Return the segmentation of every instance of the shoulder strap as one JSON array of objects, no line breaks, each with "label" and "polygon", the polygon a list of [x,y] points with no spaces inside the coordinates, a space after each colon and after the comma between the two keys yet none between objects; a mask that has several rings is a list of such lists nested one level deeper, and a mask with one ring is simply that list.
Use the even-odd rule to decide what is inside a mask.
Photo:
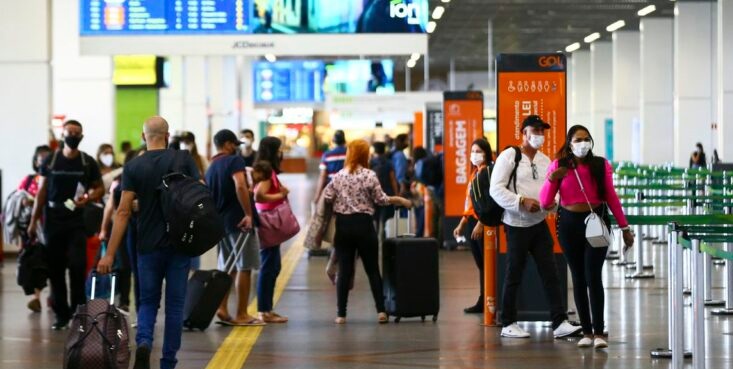
[{"label": "shoulder strap", "polygon": [[61,150],[59,149],[55,151],[54,152],[52,158],[52,159],[49,164],[48,163],[47,169],[52,170],[54,169],[58,155]]},{"label": "shoulder strap", "polygon": [[[510,146],[515,152],[514,165],[513,169],[510,175],[509,181],[507,182],[513,182],[514,190],[515,194],[517,191],[517,172],[518,166],[521,161],[522,157],[521,149],[519,147],[515,146]],[[507,183],[507,188],[509,188],[509,183]]]},{"label": "shoulder strap", "polygon": [[573,173],[574,172],[581,189],[581,190],[588,205],[591,210],[591,212],[593,208],[586,193],[585,188],[580,178],[576,166],[576,168],[573,169]]},{"label": "shoulder strap", "polygon": [[35,174],[31,174],[26,177],[25,185],[24,186],[24,190],[27,192],[30,188],[34,179],[35,179]]}]

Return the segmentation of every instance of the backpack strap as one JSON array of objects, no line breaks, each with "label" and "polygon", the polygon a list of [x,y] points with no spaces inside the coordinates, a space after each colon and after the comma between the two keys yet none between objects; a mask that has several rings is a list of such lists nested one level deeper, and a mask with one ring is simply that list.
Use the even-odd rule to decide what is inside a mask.
[{"label": "backpack strap", "polygon": [[511,148],[515,151],[514,166],[514,167],[510,175],[509,180],[507,184],[507,190],[509,187],[509,183],[513,181],[514,191],[516,194],[517,190],[517,172],[518,166],[521,161],[522,157],[521,149],[519,147],[515,146],[510,146],[505,149],[507,149]]},{"label": "backpack strap", "polygon": [[52,158],[47,167],[48,170],[51,171],[54,169],[58,156],[58,155],[61,150],[62,149],[57,149],[59,150],[54,151]]},{"label": "backpack strap", "polygon": [[27,176],[26,179],[24,186],[24,191],[28,192],[36,175],[35,174],[31,174]]}]

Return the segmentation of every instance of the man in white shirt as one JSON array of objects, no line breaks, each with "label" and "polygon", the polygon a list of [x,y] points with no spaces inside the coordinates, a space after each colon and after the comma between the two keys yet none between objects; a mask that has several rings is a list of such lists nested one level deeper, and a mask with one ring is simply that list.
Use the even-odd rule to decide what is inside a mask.
[{"label": "man in white shirt", "polygon": [[541,207],[538,200],[541,188],[545,180],[547,169],[551,162],[548,156],[539,151],[544,142],[544,131],[551,127],[537,115],[530,115],[522,123],[523,141],[521,148],[521,159],[517,165],[516,175],[512,176],[515,166],[516,148],[508,148],[498,156],[491,178],[490,191],[491,196],[505,211],[502,219],[507,236],[507,266],[502,295],[502,336],[510,338],[528,338],[530,334],[516,324],[517,308],[517,293],[520,286],[528,255],[532,255],[542,279],[546,297],[549,301],[555,338],[568,336],[578,332],[582,327],[570,325],[565,309],[558,271],[554,261],[553,248],[554,242],[545,218],[547,214]]}]

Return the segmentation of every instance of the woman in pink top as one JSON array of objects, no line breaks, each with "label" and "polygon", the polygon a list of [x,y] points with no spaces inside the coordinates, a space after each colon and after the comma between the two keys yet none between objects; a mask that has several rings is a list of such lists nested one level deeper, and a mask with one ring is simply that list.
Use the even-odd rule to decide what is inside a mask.
[{"label": "woman in pink top", "polygon": [[326,187],[323,194],[326,202],[333,204],[333,210],[336,217],[336,231],[334,239],[334,245],[339,265],[337,284],[337,313],[336,324],[344,324],[346,320],[346,311],[351,279],[354,274],[355,255],[358,251],[368,278],[378,314],[378,323],[388,323],[388,317],[385,308],[382,281],[379,270],[378,253],[378,240],[373,221],[373,216],[376,206],[394,205],[410,207],[412,202],[401,197],[387,196],[384,192],[374,171],[368,169],[369,157],[369,144],[363,140],[355,140],[348,145],[344,168],[333,176],[331,181]]},{"label": "woman in pink top", "polygon": [[[605,297],[602,279],[602,270],[609,247],[593,248],[587,241],[585,234],[585,220],[591,211],[602,216],[606,224],[610,225],[608,209],[613,213],[623,231],[623,237],[627,248],[634,244],[634,236],[630,230],[612,181],[612,169],[607,160],[592,153],[593,140],[587,128],[577,125],[570,128],[567,135],[567,139],[548,169],[548,176],[540,194],[540,202],[542,207],[548,210],[556,206],[555,198],[559,191],[560,199],[557,227],[558,237],[572,274],[575,304],[580,318],[584,336],[578,343],[579,348],[594,346],[598,349],[608,347],[604,333],[604,313]],[[585,196],[575,174],[576,170],[585,189]]]}]

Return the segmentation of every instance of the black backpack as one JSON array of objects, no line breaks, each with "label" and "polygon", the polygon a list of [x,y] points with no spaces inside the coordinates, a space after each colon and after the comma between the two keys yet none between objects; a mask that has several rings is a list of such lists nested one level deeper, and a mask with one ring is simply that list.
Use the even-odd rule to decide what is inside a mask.
[{"label": "black backpack", "polygon": [[[178,171],[171,171],[163,177],[159,190],[162,211],[165,221],[171,244],[179,253],[192,257],[199,256],[215,246],[225,235],[224,222],[218,212],[208,187],[202,183]],[[183,152],[175,152],[176,156],[173,168],[181,168],[178,164],[182,159]]]},{"label": "black backpack", "polygon": [[[502,219],[505,209],[495,202],[490,193],[490,177],[493,171],[493,163],[488,167],[483,169],[476,175],[471,184],[471,196],[472,204],[480,222],[486,226],[494,227],[502,224]],[[516,176],[518,164],[521,160],[521,150],[517,147],[511,146],[515,151],[514,167],[510,175],[507,189],[513,181],[514,188],[516,193]]]},{"label": "black backpack", "polygon": [[439,186],[443,181],[443,170],[442,155],[431,155],[421,160],[421,169],[418,176],[418,180],[424,184],[430,186]]}]

